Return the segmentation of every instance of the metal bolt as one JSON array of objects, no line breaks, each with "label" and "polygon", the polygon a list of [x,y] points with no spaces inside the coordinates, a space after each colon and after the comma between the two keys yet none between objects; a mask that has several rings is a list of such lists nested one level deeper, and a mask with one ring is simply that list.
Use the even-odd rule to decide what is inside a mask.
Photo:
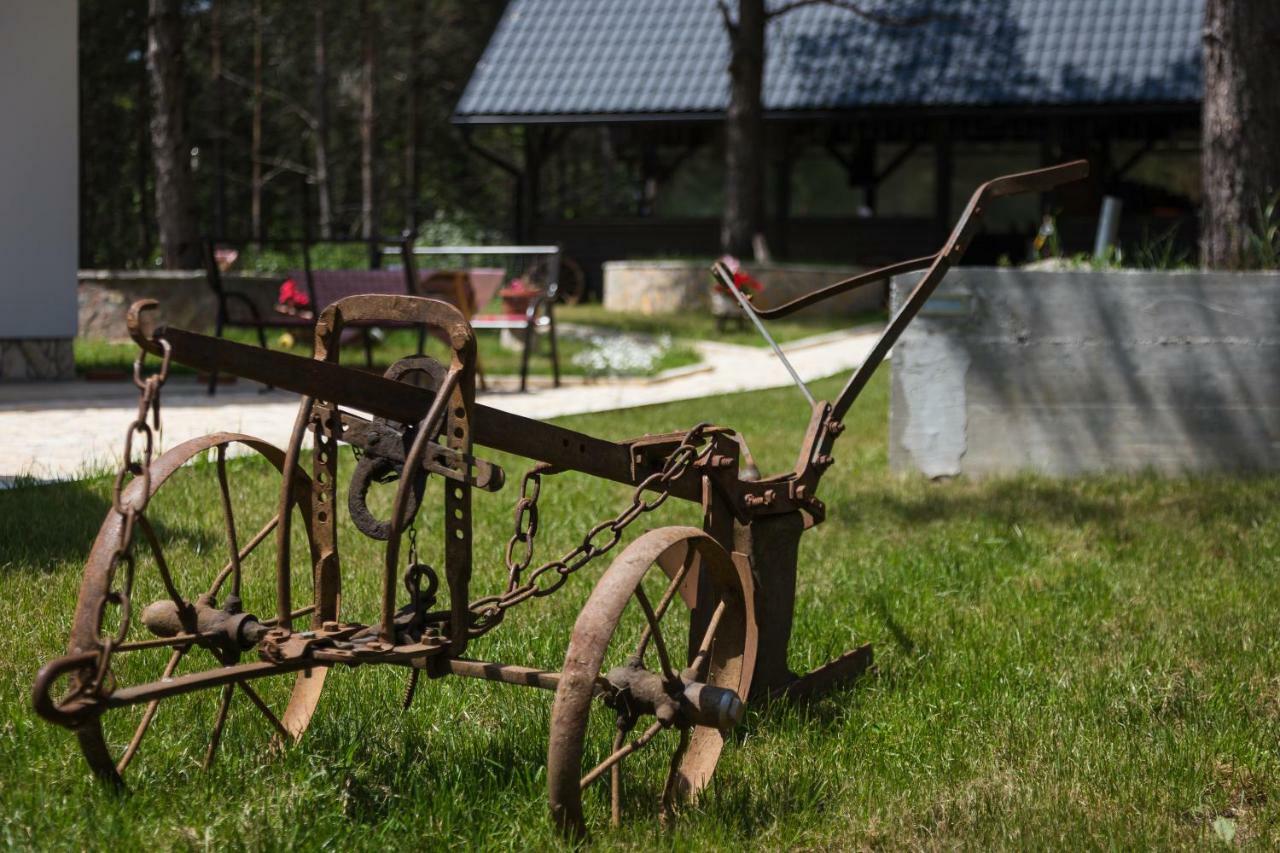
[{"label": "metal bolt", "polygon": [[841,435],[846,430],[846,425],[841,421],[831,421],[828,425],[828,433],[834,437]]}]

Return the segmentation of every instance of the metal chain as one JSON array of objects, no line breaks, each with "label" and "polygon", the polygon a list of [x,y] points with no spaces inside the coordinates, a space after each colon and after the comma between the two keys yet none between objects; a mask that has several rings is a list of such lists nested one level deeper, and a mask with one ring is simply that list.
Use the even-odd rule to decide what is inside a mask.
[{"label": "metal chain", "polygon": [[[557,473],[558,469],[546,463],[539,464],[525,474],[514,510],[514,532],[506,547],[505,560],[508,570],[508,584],[504,594],[474,600],[469,607],[474,617],[469,636],[477,637],[487,633],[502,621],[508,609],[532,598],[550,595],[564,585],[570,575],[617,545],[627,527],[642,515],[660,507],[670,495],[670,485],[681,478],[700,456],[698,447],[709,424],[702,423],[690,430],[664,462],[662,469],[648,476],[635,487],[630,504],[620,513],[591,527],[578,545],[558,559],[542,564],[525,576],[532,559],[538,524],[538,502],[543,474]],[[645,492],[654,492],[656,496],[646,501]],[[550,578],[550,582],[543,586],[539,579]]]},{"label": "metal chain", "polygon": [[[163,353],[159,371],[144,378],[143,373],[146,350],[141,351],[134,363],[133,380],[140,393],[136,416],[128,427],[124,441],[121,464],[114,481],[111,501],[113,511],[121,517],[121,528],[117,546],[108,563],[105,594],[98,615],[99,631],[108,604],[120,609],[119,624],[115,633],[103,639],[93,684],[81,685],[86,691],[97,692],[108,678],[109,664],[114,648],[125,641],[131,622],[131,596],[135,571],[135,561],[132,551],[134,533],[138,519],[142,518],[151,496],[151,468],[157,433],[161,431],[160,416],[160,392],[168,377],[171,360],[171,347],[167,341],[159,339]],[[140,479],[141,484],[126,506],[125,495],[128,486]],[[142,454],[135,460],[135,440],[140,437]],[[114,588],[117,576],[123,574],[120,589]]]}]

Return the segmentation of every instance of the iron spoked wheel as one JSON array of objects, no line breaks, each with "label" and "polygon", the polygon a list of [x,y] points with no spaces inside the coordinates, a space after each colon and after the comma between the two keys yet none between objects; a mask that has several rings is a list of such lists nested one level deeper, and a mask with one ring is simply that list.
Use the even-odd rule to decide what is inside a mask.
[{"label": "iron spoked wheel", "polygon": [[[206,594],[221,608],[238,596],[245,612],[254,613],[269,625],[275,610],[275,540],[281,517],[276,506],[281,479],[255,469],[255,476],[267,477],[271,485],[255,482],[238,488],[228,469],[228,449],[236,443],[268,461],[277,474],[285,469],[285,453],[272,445],[244,434],[216,433],[182,443],[153,461],[149,481],[151,499],[135,526],[133,550],[136,559],[125,635],[114,647],[106,677],[112,688],[148,684],[239,663],[240,653],[151,634],[139,618],[146,604],[180,597],[189,603]],[[122,787],[126,769],[153,774],[158,767],[140,756],[149,741],[168,763],[211,765],[224,740],[263,733],[276,742],[296,741],[307,728],[323,688],[325,669],[319,668],[285,677],[262,678],[109,710],[80,724],[76,729],[81,749],[96,776]],[[112,509],[100,529],[82,581],[69,644],[71,655],[98,652],[107,640],[122,630],[123,608],[113,595],[112,557],[123,533],[122,517]],[[298,470],[288,527],[296,544],[314,558],[310,478]],[[121,502],[129,506],[148,483],[138,476],[125,491]],[[201,520],[215,512],[221,517],[223,533],[213,535]],[[293,612],[301,617],[312,609],[309,604]],[[294,564],[312,565],[312,559],[294,559]]]},{"label": "iron spoked wheel", "polygon": [[[553,705],[547,762],[549,801],[554,822],[569,836],[584,837],[589,822],[583,806],[594,802],[617,825],[626,804],[638,808],[658,791],[652,780],[665,778],[660,794],[661,814],[668,818],[679,801],[692,799],[709,783],[724,744],[722,729],[674,712],[690,682],[747,696],[756,650],[756,628],[749,602],[752,588],[749,573],[736,565],[720,545],[697,528],[668,526],[642,535],[617,557],[600,580],[576,621]],[[647,706],[653,717],[636,712],[646,690],[616,687],[628,678],[636,684],[662,685],[664,710],[655,702]],[[652,781],[624,784],[624,766],[628,776]],[[700,610],[692,610],[697,589],[701,588]]]}]

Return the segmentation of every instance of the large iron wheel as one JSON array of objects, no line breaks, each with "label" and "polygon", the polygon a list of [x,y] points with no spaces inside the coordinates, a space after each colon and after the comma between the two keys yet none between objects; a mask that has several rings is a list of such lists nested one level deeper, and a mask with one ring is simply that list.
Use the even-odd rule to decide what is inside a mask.
[{"label": "large iron wheel", "polygon": [[[123,518],[113,509],[104,521],[87,563],[72,627],[69,650],[72,655],[100,652],[108,638],[122,630],[123,610],[131,611],[121,643],[113,642],[106,689],[154,683],[239,662],[240,652],[151,634],[141,622],[142,609],[150,602],[194,602],[201,596],[225,608],[239,598],[244,611],[257,614],[267,626],[275,622],[275,548],[270,547],[280,523],[274,492],[255,512],[237,512],[239,502],[228,474],[228,449],[235,443],[266,459],[279,473],[285,469],[285,454],[277,447],[244,434],[216,433],[180,444],[153,461],[149,478],[136,477],[121,498],[126,507],[149,485],[151,498],[135,525],[133,551],[137,558],[129,605],[122,606],[118,592],[121,581],[110,564],[123,534]],[[122,786],[125,770],[136,763],[145,740],[155,740],[157,718],[167,725],[169,759],[211,765],[229,728],[244,737],[264,731],[273,742],[295,742],[305,732],[322,691],[326,669],[317,668],[290,676],[237,681],[225,686],[105,711],[76,726],[80,747],[93,772],[107,782]],[[314,556],[311,479],[295,468],[296,485],[288,525],[306,545],[307,556],[293,561],[303,567],[294,574],[309,574]],[[207,495],[195,480],[214,478],[224,527],[218,543],[192,516]],[[292,613],[301,617],[314,608],[307,604]],[[207,736],[194,744],[192,734]]]},{"label": "large iron wheel", "polygon": [[[740,719],[754,664],[756,632],[750,601],[751,577],[716,541],[695,527],[667,527],[646,533],[626,548],[603,575],[577,619],[553,705],[547,764],[549,799],[553,819],[566,834],[582,837],[588,828],[583,799],[595,799],[596,782],[608,776],[609,811],[613,825],[620,823],[624,800],[638,802],[653,794],[652,788],[623,789],[624,763],[639,777],[665,774],[660,811],[666,819],[681,800],[691,800],[709,783],[724,744],[724,731]],[[686,692],[704,690],[703,697],[716,696],[715,709],[703,708],[701,714],[692,714]]]}]

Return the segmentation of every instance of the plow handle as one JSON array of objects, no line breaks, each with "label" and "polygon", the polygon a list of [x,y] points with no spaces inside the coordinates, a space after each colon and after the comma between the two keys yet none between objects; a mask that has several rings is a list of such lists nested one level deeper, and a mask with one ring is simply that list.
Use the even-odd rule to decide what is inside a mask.
[{"label": "plow handle", "polygon": [[[951,248],[957,237],[970,234],[983,213],[982,205],[984,201],[1031,192],[1046,192],[1064,184],[1080,180],[1089,174],[1089,163],[1083,159],[1047,168],[999,177],[983,184],[975,191],[946,246],[937,253],[871,270],[801,296],[781,305],[766,309],[751,307],[752,313],[764,320],[780,319],[801,309],[843,293],[886,280],[895,276],[929,268]],[[717,261],[711,270],[724,288],[734,288],[733,275],[723,262]]]},{"label": "plow handle", "polygon": [[840,421],[877,368],[953,265],[958,263],[976,232],[987,203],[996,198],[1030,192],[1043,192],[1065,183],[1082,179],[1090,173],[1087,160],[1078,160],[1048,168],[1009,175],[990,180],[976,189],[942,249],[917,268],[927,270],[889,322],[866,358],[850,379],[832,407],[832,418]]}]

